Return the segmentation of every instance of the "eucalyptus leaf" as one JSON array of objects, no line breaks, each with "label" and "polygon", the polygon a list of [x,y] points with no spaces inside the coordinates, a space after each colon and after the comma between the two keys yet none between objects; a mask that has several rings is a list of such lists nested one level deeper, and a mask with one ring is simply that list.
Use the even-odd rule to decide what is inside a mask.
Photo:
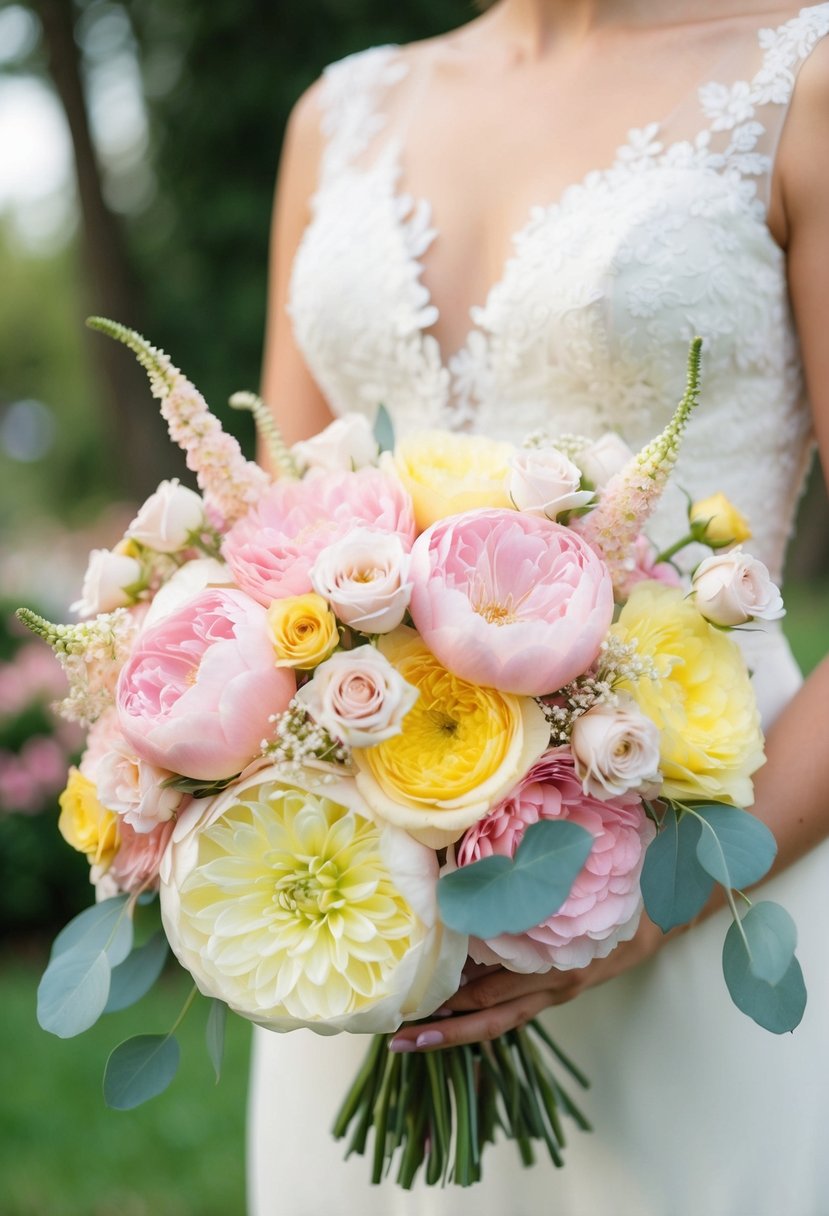
[{"label": "eucalyptus leaf", "polygon": [[740,944],[747,951],[750,970],[755,977],[773,985],[779,983],[788,969],[793,958],[797,942],[797,930],[794,922],[788,913],[778,904],[768,901],[764,901],[752,906],[740,921],[744,939]]},{"label": "eucalyptus leaf", "polygon": [[381,453],[387,451],[393,451],[395,444],[395,438],[393,424],[389,413],[385,405],[381,403],[378,407],[373,427],[373,433]]},{"label": "eucalyptus leaf", "polygon": [[544,820],[531,825],[525,832],[513,859],[497,855],[483,859],[444,875],[438,883],[438,898],[442,921],[452,929],[484,939],[495,937],[502,933],[520,933],[541,923],[558,910],[566,899],[592,848],[594,838],[585,828],[566,820]]},{"label": "eucalyptus leaf", "polygon": [[131,951],[133,939],[133,925],[126,908],[129,896],[119,895],[88,907],[67,924],[52,943],[51,960],[71,950],[79,956],[94,957],[100,950],[105,952],[111,966],[118,966]]},{"label": "eucalyptus leaf", "polygon": [[773,862],[777,849],[773,833],[753,815],[736,807],[713,803],[694,807],[693,812],[705,821],[707,828],[703,828],[697,849],[697,856],[704,869],[718,882],[727,887],[741,889],[759,881],[767,872]]},{"label": "eucalyptus leaf", "polygon": [[131,1006],[144,996],[153,986],[161,973],[168,954],[168,944],[163,931],[158,931],[140,947],[132,951],[123,962],[112,970],[109,996],[104,1012],[115,1012]]},{"label": "eucalyptus leaf", "polygon": [[139,1035],[126,1040],[116,1047],[110,1055],[106,1066],[103,1085],[105,1101],[110,1108],[121,1110],[132,1109],[162,1092],[169,1086],[179,1066],[180,1052],[178,1041],[171,1035]]},{"label": "eucalyptus leaf", "polygon": [[206,1042],[208,1053],[216,1075],[216,1082],[220,1080],[225,1038],[225,1032],[228,1008],[225,1003],[217,999],[212,999],[206,1027]]},{"label": "eucalyptus leaf", "polygon": [[646,911],[649,918],[665,932],[694,918],[706,903],[713,887],[713,880],[703,869],[697,858],[697,847],[702,829],[701,823],[688,813],[678,817],[673,807],[669,807],[664,816],[662,828],[647,849],[641,879],[641,888]]},{"label": "eucalyptus leaf", "polygon": [[736,1006],[759,1025],[773,1033],[780,1034],[794,1030],[802,1019],[807,997],[801,968],[796,958],[792,958],[786,971],[776,984],[772,984],[752,973],[748,954],[737,923],[731,925],[724,943],[722,961],[724,977],[730,994]]},{"label": "eucalyptus leaf", "polygon": [[74,1037],[93,1026],[106,1007],[110,984],[110,966],[104,950],[93,953],[72,950],[63,953],[50,962],[39,984],[37,996],[37,1019],[43,1029],[61,1038]]}]

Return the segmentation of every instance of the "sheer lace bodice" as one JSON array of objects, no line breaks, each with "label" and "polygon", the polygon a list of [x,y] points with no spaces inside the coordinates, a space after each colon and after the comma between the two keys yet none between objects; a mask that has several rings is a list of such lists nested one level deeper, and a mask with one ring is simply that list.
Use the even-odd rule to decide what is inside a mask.
[{"label": "sheer lace bodice", "polygon": [[[705,339],[703,402],[686,441],[677,481],[695,497],[723,487],[753,522],[755,549],[778,578],[809,447],[810,428],[787,294],[784,257],[765,223],[773,157],[799,66],[829,29],[829,3],[808,7],[777,29],[763,29],[735,54],[742,76],[734,82],[709,81],[677,106],[670,119],[630,131],[609,167],[592,171],[554,202],[536,206],[513,239],[514,250],[483,304],[472,309],[470,331],[463,347],[445,362],[431,328],[439,314],[421,279],[421,259],[435,236],[428,202],[400,193],[401,138],[387,126],[383,105],[406,81],[410,63],[396,47],[378,47],[328,68],[323,99],[326,146],[312,217],[295,261],[289,305],[299,346],[335,413],[358,409],[371,415],[383,401],[400,431],[425,425],[466,428],[513,440],[536,428],[594,435],[613,427],[635,446],[662,426],[681,392],[688,341],[697,333]],[[657,541],[678,534],[684,501],[677,490],[655,525]]]}]

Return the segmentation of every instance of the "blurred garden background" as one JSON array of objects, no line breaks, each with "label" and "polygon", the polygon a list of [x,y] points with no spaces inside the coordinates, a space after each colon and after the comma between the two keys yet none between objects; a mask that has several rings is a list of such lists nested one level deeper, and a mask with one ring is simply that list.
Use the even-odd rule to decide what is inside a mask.
[{"label": "blurred garden background", "polygon": [[[84,316],[97,312],[133,325],[171,353],[250,452],[254,440],[246,418],[223,408],[231,391],[259,384],[270,213],[281,136],[291,104],[327,63],[368,45],[421,38],[461,23],[473,13],[468,0],[306,0],[302,6],[279,0],[34,0],[0,4],[0,928],[0,993],[7,1047],[0,1058],[0,1216],[242,1216],[244,1209],[244,1111],[249,1031],[239,1020],[230,1026],[223,1079],[217,1088],[203,1043],[205,1011],[195,1007],[181,1029],[185,1065],[170,1091],[135,1113],[116,1114],[104,1108],[99,1082],[108,1051],[137,1028],[164,1031],[172,1024],[190,985],[173,970],[139,1009],[109,1016],[71,1045],[46,1036],[35,1023],[35,990],[53,932],[90,900],[85,864],[56,835],[57,794],[79,737],[50,715],[57,671],[39,645],[21,636],[11,610],[24,602],[59,620],[77,594],[88,548],[112,543],[160,478],[185,475],[141,374],[125,351],[83,328]],[[789,571],[787,630],[806,670],[829,648],[829,533],[823,482],[816,472],[809,482]]]}]

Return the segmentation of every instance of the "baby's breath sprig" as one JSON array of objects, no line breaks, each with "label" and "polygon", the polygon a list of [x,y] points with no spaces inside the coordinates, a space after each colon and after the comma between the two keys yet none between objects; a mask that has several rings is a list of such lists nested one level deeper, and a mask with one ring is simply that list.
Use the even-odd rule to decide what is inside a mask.
[{"label": "baby's breath sprig", "polygon": [[309,715],[303,705],[294,697],[283,713],[271,715],[270,721],[274,726],[274,738],[261,740],[261,753],[281,769],[286,778],[298,777],[303,769],[312,768],[321,769],[324,773],[323,781],[333,781],[337,770],[349,770],[351,762],[351,750],[345,743],[333,736]]},{"label": "baby's breath sprig", "polygon": [[538,702],[550,726],[550,741],[553,746],[568,745],[576,720],[595,706],[601,704],[617,707],[620,702],[620,686],[625,683],[634,683],[644,679],[658,679],[659,675],[651,658],[641,654],[633,643],[625,642],[611,634],[602,644],[599,657],[593,667],[560,690],[553,699]]}]

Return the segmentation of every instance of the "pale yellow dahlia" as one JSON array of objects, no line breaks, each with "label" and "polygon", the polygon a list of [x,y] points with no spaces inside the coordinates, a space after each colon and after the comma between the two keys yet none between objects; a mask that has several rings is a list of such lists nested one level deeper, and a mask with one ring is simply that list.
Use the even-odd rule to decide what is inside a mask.
[{"label": "pale yellow dahlia", "polygon": [[711,800],[745,807],[753,801],[751,774],[764,763],[763,741],[757,705],[744,659],[734,640],[708,623],[681,590],[656,582],[643,582],[635,587],[612,632],[653,662],[660,679],[643,678],[625,685],[644,712],[661,731],[660,767],[664,775],[664,795],[682,800]]},{"label": "pale yellow dahlia", "polygon": [[424,1017],[456,991],[466,952],[466,939],[445,929],[438,919],[435,892],[438,870],[435,854],[388,825],[377,825],[360,813],[361,801],[352,780],[321,784],[318,773],[286,781],[272,765],[253,774],[206,805],[198,803],[182,816],[162,865],[161,906],[164,925],[173,950],[204,993],[223,1000],[238,1013],[269,1028],[284,1031],[305,1025],[324,1034],[344,1030],[373,1033],[393,1032],[403,1020]]},{"label": "pale yellow dahlia", "polygon": [[423,531],[434,522],[464,511],[482,507],[512,507],[507,488],[511,459],[515,453],[513,445],[479,436],[430,429],[402,439],[395,447],[393,461],[396,472],[412,499],[418,531]]},{"label": "pale yellow dahlia", "polygon": [[353,752],[357,785],[375,817],[396,824],[431,847],[438,848],[453,842],[512,788],[544,751],[549,741],[549,725],[535,700],[479,686],[453,675],[437,661],[413,630],[403,627],[382,638],[378,648],[420,696],[403,720],[401,733],[379,744]]}]

